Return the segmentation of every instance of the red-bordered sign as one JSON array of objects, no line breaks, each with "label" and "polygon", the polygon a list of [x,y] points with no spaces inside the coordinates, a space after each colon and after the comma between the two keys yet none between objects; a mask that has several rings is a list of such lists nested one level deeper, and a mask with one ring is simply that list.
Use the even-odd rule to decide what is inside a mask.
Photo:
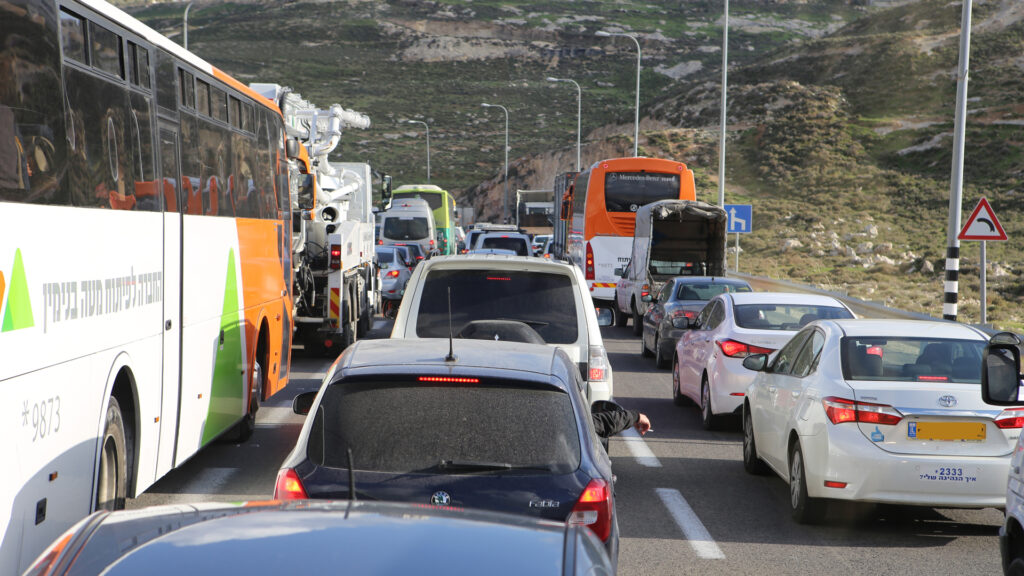
[{"label": "red-bordered sign", "polygon": [[1005,241],[1009,239],[986,198],[982,197],[959,234],[957,239],[964,240],[997,241]]}]

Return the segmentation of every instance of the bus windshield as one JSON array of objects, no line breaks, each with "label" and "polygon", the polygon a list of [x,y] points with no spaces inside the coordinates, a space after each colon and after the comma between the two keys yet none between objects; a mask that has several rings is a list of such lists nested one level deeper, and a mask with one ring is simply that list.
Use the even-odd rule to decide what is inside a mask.
[{"label": "bus windshield", "polygon": [[678,198],[680,193],[680,176],[675,174],[644,172],[610,172],[605,175],[605,198],[606,210],[610,212],[636,212],[639,207],[649,203],[661,200]]}]

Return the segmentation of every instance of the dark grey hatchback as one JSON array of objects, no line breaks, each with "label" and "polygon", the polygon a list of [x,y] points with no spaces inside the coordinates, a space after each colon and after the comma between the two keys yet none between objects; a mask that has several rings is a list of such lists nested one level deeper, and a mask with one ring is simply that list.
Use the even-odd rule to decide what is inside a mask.
[{"label": "dark grey hatchback", "polygon": [[617,559],[618,535],[610,460],[594,432],[585,387],[577,367],[562,349],[537,344],[465,339],[454,339],[452,358],[448,339],[390,340],[361,341],[346,351],[329,370],[320,391],[297,395],[292,409],[308,415],[295,447],[280,469],[274,495],[276,499],[313,498],[399,501],[505,512],[587,526],[602,540],[613,563]]}]

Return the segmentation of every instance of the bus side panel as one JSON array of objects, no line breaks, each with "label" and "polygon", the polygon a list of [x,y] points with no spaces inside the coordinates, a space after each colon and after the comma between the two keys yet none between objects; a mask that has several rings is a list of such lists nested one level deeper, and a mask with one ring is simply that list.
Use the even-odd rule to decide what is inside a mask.
[{"label": "bus side panel", "polygon": [[236,219],[185,215],[184,219],[182,287],[182,390],[179,438],[175,465],[179,464],[241,419],[247,408],[246,396],[248,371],[248,349],[244,323],[242,279]]},{"label": "bus side panel", "polygon": [[602,236],[596,236],[589,240],[594,257],[595,279],[587,282],[591,288],[591,295],[594,300],[601,300],[610,301],[614,300],[616,286],[619,279],[614,272],[616,268],[621,268],[629,262],[632,243],[632,237]]},{"label": "bus side panel", "polygon": [[[3,203],[0,207],[0,272],[4,279],[0,302],[0,386],[11,414],[0,420],[3,469],[0,506],[0,573],[20,562],[22,568],[65,529],[90,511],[101,422],[115,368],[127,365],[136,383],[139,454],[154,454],[160,437],[154,418],[160,414],[162,306],[161,233],[160,214]],[[39,234],[40,222],[73,222],[73,237]],[[154,456],[138,463],[143,482],[153,474]],[[37,526],[36,509],[45,498],[45,518]]]},{"label": "bus side panel", "polygon": [[269,365],[262,367],[266,378],[267,388],[264,392],[267,398],[277,392],[287,381],[282,379],[283,349],[281,324],[283,320],[280,302],[288,291],[284,283],[283,260],[279,252],[280,244],[267,242],[267,238],[276,238],[282,231],[282,222],[274,220],[238,219],[237,224],[241,270],[245,307],[245,327],[246,341],[252,343],[248,350],[249,366],[253,365],[258,341],[260,322],[266,317],[269,330]]}]

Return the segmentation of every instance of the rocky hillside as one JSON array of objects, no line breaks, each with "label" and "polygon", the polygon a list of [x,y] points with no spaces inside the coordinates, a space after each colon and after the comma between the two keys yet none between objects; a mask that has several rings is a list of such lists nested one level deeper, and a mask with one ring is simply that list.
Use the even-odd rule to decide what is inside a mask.
[{"label": "rocky hillside", "polygon": [[[461,204],[473,204],[482,218],[497,218],[502,208],[504,118],[500,110],[480,108],[481,101],[505,105],[510,110],[510,189],[549,188],[554,175],[575,165],[576,91],[571,85],[544,82],[546,76],[577,79],[583,88],[583,163],[631,152],[636,50],[630,39],[594,37],[598,29],[636,34],[643,48],[641,154],[672,157],[687,162],[697,173],[700,198],[717,202],[721,1],[694,0],[683,3],[598,0],[506,1],[268,1],[196,3],[191,12],[190,49],[245,81],[274,81],[291,86],[323,105],[335,102],[370,114],[375,126],[343,137],[343,158],[368,161],[406,183],[425,179],[424,139],[420,127],[399,122],[411,118],[431,123],[432,181],[453,191]],[[754,233],[741,238],[740,268],[745,271],[808,282],[940,316],[961,4],[947,0],[748,0],[731,2],[727,202],[754,204]],[[1001,326],[1020,326],[1024,260],[1019,254],[1024,139],[1018,136],[1024,115],[1024,5],[1017,0],[975,0],[964,216],[984,194],[992,203],[1012,241],[989,245],[989,318]],[[962,320],[978,318],[977,242],[963,244],[961,295]],[[174,39],[180,35],[182,4],[127,3],[134,14]]]}]

